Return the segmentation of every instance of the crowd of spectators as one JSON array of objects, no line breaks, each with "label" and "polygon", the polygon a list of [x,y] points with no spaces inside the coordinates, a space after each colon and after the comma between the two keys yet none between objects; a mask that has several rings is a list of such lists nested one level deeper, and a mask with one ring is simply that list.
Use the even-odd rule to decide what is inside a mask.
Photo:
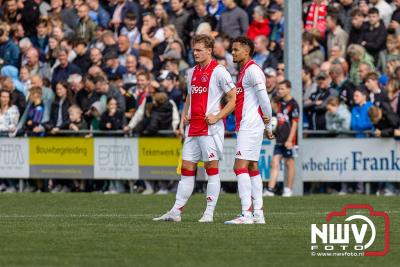
[{"label": "crowd of spectators", "polygon": [[[284,44],[284,0],[90,0],[2,0],[0,4],[0,136],[48,136],[73,135],[92,136],[97,134],[120,135],[132,134],[141,136],[168,135],[182,136],[181,112],[186,95],[186,70],[195,64],[191,53],[190,40],[194,35],[207,34],[215,38],[214,56],[219,63],[225,66],[235,80],[238,70],[230,52],[231,39],[245,34],[254,41],[255,49],[254,59],[264,71],[267,81],[267,89],[272,101],[276,100],[276,86],[284,77],[285,66],[283,62]],[[303,124],[310,134],[323,130],[340,135],[349,131],[356,131],[355,137],[373,136],[380,137],[400,136],[400,0],[314,0],[303,2],[303,26],[298,28],[303,32],[302,46],[303,56]],[[234,116],[226,118],[226,130],[234,130]],[[60,191],[58,185],[49,185],[50,190]],[[73,190],[85,190],[81,183]],[[104,185],[101,190],[109,190]],[[48,190],[46,186],[38,189]]]}]

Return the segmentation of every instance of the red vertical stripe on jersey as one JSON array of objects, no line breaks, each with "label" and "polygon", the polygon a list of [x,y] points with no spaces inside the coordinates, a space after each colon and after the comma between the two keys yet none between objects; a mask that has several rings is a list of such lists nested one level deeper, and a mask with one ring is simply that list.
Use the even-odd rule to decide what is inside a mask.
[{"label": "red vertical stripe on jersey", "polygon": [[190,117],[189,136],[208,136],[208,126],[205,120],[206,113],[207,111],[208,95],[211,76],[214,70],[218,65],[217,61],[213,60],[203,70],[198,64],[194,69],[194,70],[191,82],[191,100],[190,109],[191,107]]},{"label": "red vertical stripe on jersey", "polygon": [[248,67],[254,64],[257,64],[252,60],[250,60],[241,70],[239,74],[237,83],[236,84],[237,91],[235,92],[237,93],[236,98],[235,118],[236,120],[236,131],[239,131],[240,125],[243,115],[244,98],[244,94],[245,94],[242,82],[243,78]]}]

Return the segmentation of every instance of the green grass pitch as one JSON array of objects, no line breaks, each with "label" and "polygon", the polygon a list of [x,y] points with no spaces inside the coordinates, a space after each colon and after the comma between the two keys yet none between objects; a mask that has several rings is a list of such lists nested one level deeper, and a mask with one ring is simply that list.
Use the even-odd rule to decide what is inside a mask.
[{"label": "green grass pitch", "polygon": [[[152,222],[152,218],[168,210],[174,202],[174,195],[161,196],[77,194],[24,194],[0,195],[0,266],[142,266],[165,266],[169,267],[212,266],[242,267],[249,266],[324,266],[372,266],[377,267],[400,266],[400,199],[395,197],[353,196],[316,196],[285,198],[265,198],[267,225],[224,225],[223,221],[233,218],[239,211],[239,200],[237,195],[222,194],[216,210],[215,222],[211,224],[201,224],[197,222],[205,206],[204,195],[198,194],[193,196],[186,207],[182,223]],[[323,223],[327,212],[340,210],[342,206],[351,203],[370,203],[375,209],[389,212],[391,222],[390,237],[390,253],[383,257],[310,257],[310,223]]]}]

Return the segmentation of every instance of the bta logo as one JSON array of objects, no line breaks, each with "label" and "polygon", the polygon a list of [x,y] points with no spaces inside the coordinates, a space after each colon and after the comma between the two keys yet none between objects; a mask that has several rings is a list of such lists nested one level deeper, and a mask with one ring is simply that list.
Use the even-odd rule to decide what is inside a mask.
[{"label": "bta logo", "polygon": [[1,164],[6,166],[13,165],[21,165],[25,163],[24,157],[22,149],[22,146],[17,144],[4,144],[0,145],[0,162]]},{"label": "bta logo", "polygon": [[99,164],[105,166],[109,165],[121,167],[131,166],[134,164],[133,155],[132,151],[130,147],[125,145],[100,145],[99,148],[98,158],[99,160]]},{"label": "bta logo", "polygon": [[[388,214],[386,212],[374,211],[373,207],[367,204],[363,205],[350,204],[343,207],[340,212],[330,212],[326,217],[326,223],[319,226],[316,224],[311,224],[311,256],[385,256],[389,251],[389,227],[390,223]],[[384,249],[372,251],[370,248],[376,240],[380,240],[384,241]],[[360,214],[348,215],[348,210],[360,210],[369,211],[367,216]],[[378,220],[383,221],[384,231],[377,231],[376,224]],[[332,218],[338,217],[335,221],[339,220],[344,223],[331,223]]]}]

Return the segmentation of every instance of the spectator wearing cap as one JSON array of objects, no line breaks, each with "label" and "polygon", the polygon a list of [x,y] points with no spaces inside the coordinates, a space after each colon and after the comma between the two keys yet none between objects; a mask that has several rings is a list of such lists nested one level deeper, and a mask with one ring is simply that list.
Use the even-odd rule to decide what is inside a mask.
[{"label": "spectator wearing cap", "polygon": [[107,100],[111,97],[115,98],[117,101],[117,109],[122,112],[124,112],[126,107],[125,103],[124,98],[121,93],[114,85],[110,84],[106,77],[100,76],[96,76],[94,80],[96,91],[100,95],[100,101],[104,107],[105,106],[107,105]]},{"label": "spectator wearing cap", "polygon": [[378,14],[380,15],[380,20],[381,18],[383,22],[385,27],[388,27],[390,23],[393,12],[393,7],[384,0],[369,0],[370,4],[374,7],[370,8],[370,9],[374,8],[378,10]]},{"label": "spectator wearing cap", "polygon": [[310,68],[314,67],[312,66],[314,61],[317,60],[322,63],[324,60],[324,56],[318,43],[315,36],[312,33],[306,32],[303,34],[302,41],[302,49],[304,65]]},{"label": "spectator wearing cap", "polygon": [[346,48],[348,41],[348,33],[343,30],[339,23],[339,18],[337,13],[333,12],[329,14],[328,15],[326,20],[327,30],[328,30],[327,37],[327,48],[329,52],[335,44],[337,46],[341,49],[342,54],[345,54]]},{"label": "spectator wearing cap", "polygon": [[364,15],[361,10],[357,8],[358,9],[354,9],[351,13],[351,28],[349,34],[349,36],[348,45],[355,44],[361,45],[361,43],[363,40],[363,33],[366,29],[368,26],[366,21],[365,23],[365,19]]},{"label": "spectator wearing cap", "polygon": [[249,27],[247,33],[247,35],[253,42],[257,36],[264,36],[268,39],[271,31],[269,27],[269,20],[265,17],[265,13],[264,9],[260,6],[256,6],[254,10],[252,15],[253,19]]},{"label": "spectator wearing cap", "polygon": [[271,68],[275,69],[277,65],[277,59],[270,52],[267,48],[268,46],[268,38],[262,35],[255,37],[254,44],[254,52],[253,59],[262,69]]},{"label": "spectator wearing cap", "polygon": [[284,35],[284,18],[281,6],[277,4],[273,3],[268,7],[268,12],[270,20],[270,28],[271,32],[269,38],[271,43],[270,46],[278,46],[280,42]]},{"label": "spectator wearing cap", "polygon": [[335,96],[338,94],[330,86],[330,78],[328,74],[324,72],[320,72],[316,78],[317,82],[317,91],[311,95],[309,99],[304,102],[304,112],[307,112],[309,117],[309,129],[314,130],[326,130],[326,124],[325,117],[327,101],[330,96]]},{"label": "spectator wearing cap", "polygon": [[346,105],[351,109],[354,105],[354,101],[353,96],[355,88],[355,85],[345,76],[344,71],[342,64],[338,63],[333,63],[330,68],[329,73],[332,79],[332,87],[338,92],[340,101],[344,103]]},{"label": "spectator wearing cap", "polygon": [[309,32],[319,33],[319,36],[323,37],[325,36],[326,26],[326,20],[328,5],[328,1],[324,0],[314,0],[309,7],[306,17],[305,26],[305,30]]},{"label": "spectator wearing cap", "polygon": [[86,2],[90,9],[89,14],[89,16],[93,22],[97,25],[99,25],[105,28],[108,27],[110,19],[110,14],[103,8],[99,2],[99,0],[87,0]]},{"label": "spectator wearing cap", "polygon": [[74,48],[73,48],[76,54],[76,58],[74,59],[73,63],[81,69],[81,74],[86,74],[91,65],[91,63],[89,51],[87,47],[87,41],[86,43],[83,39],[79,39],[74,42]]},{"label": "spectator wearing cap", "polygon": [[352,109],[351,128],[352,130],[357,131],[356,137],[363,137],[367,136],[362,132],[369,130],[373,130],[373,125],[368,115],[368,111],[373,105],[372,103],[367,101],[367,93],[364,89],[357,88],[354,93],[354,101],[355,105]]},{"label": "spectator wearing cap", "polygon": [[20,53],[19,47],[9,38],[9,27],[6,23],[1,23],[0,26],[0,65],[12,65],[16,67],[20,66],[19,65],[19,61]]},{"label": "spectator wearing cap", "polygon": [[134,13],[137,18],[140,17],[140,7],[137,3],[137,2],[125,0],[117,0],[117,3],[114,9],[112,14],[110,23],[114,28],[115,29],[119,29],[123,22],[125,17],[128,12]]},{"label": "spectator wearing cap", "polygon": [[375,67],[373,58],[366,52],[364,47],[363,47],[359,45],[353,44],[348,47],[347,53],[351,60],[351,65],[349,77],[350,81],[357,86],[361,85],[363,81],[364,80],[360,77],[358,69],[360,65],[363,64],[367,65],[373,70]]},{"label": "spectator wearing cap", "polygon": [[184,9],[184,1],[180,0],[171,0],[170,3],[171,8],[171,12],[169,14],[169,23],[173,24],[175,27],[178,34],[181,39],[185,41],[188,40],[187,32],[186,31],[185,26],[187,25],[190,15],[190,13]]},{"label": "spectator wearing cap", "polygon": [[378,9],[374,8],[370,8],[368,12],[368,20],[367,27],[363,33],[361,45],[366,48],[365,49],[373,58],[376,65],[378,62],[378,58],[380,51],[384,50],[386,46],[386,38],[387,32],[385,26],[381,21]]},{"label": "spectator wearing cap", "polygon": [[69,62],[68,59],[68,52],[65,48],[60,48],[57,53],[57,57],[59,62],[59,66],[57,66],[54,70],[52,77],[51,84],[54,91],[55,89],[56,84],[60,81],[66,81],[70,75],[76,73],[81,75],[81,71],[79,67],[74,64]]},{"label": "spectator wearing cap", "polygon": [[372,102],[375,106],[379,107],[388,112],[392,110],[390,105],[390,101],[387,92],[382,89],[379,84],[379,76],[376,72],[371,72],[366,76],[365,83],[365,87],[368,89],[369,93],[368,97],[369,97],[370,102]]},{"label": "spectator wearing cap", "polygon": [[121,66],[126,66],[126,60],[127,56],[132,55],[134,55],[136,58],[139,55],[137,50],[133,48],[132,47],[130,44],[129,37],[126,35],[120,35],[118,38],[118,59]]},{"label": "spectator wearing cap", "polygon": [[182,104],[182,91],[177,87],[178,77],[173,73],[169,71],[164,70],[158,78],[162,87],[167,94],[169,98],[169,99],[173,100],[176,106],[180,109]]},{"label": "spectator wearing cap", "polygon": [[122,77],[127,71],[125,67],[121,65],[119,59],[118,54],[112,51],[110,52],[104,56],[104,61],[106,66],[105,71],[106,74],[108,79],[112,79],[113,77],[118,76]]},{"label": "spectator wearing cap", "polygon": [[75,36],[85,41],[86,42],[90,42],[94,39],[95,35],[96,24],[90,19],[89,14],[89,7],[85,4],[82,5],[78,7],[78,11],[79,23],[75,29]]},{"label": "spectator wearing cap", "polygon": [[233,39],[239,36],[245,35],[248,29],[249,24],[247,14],[242,8],[238,7],[234,0],[222,0],[226,8],[222,13],[218,22],[216,29],[217,32],[222,33],[228,36]]}]

